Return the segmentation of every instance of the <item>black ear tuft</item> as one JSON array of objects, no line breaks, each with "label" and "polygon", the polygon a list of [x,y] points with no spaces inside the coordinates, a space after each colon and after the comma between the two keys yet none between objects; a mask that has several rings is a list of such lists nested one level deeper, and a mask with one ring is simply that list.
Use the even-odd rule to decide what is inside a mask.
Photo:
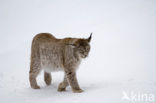
[{"label": "black ear tuft", "polygon": [[88,39],[87,38],[88,42],[90,42],[92,37],[92,33],[91,33],[89,38]]}]

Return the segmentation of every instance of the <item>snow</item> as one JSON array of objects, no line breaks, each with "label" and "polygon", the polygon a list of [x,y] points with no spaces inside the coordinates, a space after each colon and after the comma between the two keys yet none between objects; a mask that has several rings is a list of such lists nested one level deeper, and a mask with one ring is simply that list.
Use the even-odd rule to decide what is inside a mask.
[{"label": "snow", "polygon": [[[73,103],[96,103],[94,102],[103,103],[155,103],[156,95],[156,28],[156,1],[154,0],[80,0],[38,0],[1,0],[0,3],[0,57],[0,100],[1,103],[32,103],[36,102],[41,103],[60,103],[64,102]],[[30,50],[32,38],[39,32],[49,32],[59,38],[70,37],[88,37],[92,31],[93,33],[93,37],[91,43],[91,51],[89,57],[82,62],[77,73],[78,79],[80,86],[84,91],[83,93],[72,93],[71,89],[69,86],[65,92],[57,92],[57,88],[59,84],[63,79],[63,72],[52,73],[52,84],[47,87],[43,80],[43,73],[40,73],[38,78],[38,83],[42,88],[38,90],[31,89],[29,84],[28,77],[30,57]],[[141,94],[154,94],[154,101],[136,101],[122,100],[123,92],[125,92],[129,95],[130,92],[134,92],[136,95]]]}]

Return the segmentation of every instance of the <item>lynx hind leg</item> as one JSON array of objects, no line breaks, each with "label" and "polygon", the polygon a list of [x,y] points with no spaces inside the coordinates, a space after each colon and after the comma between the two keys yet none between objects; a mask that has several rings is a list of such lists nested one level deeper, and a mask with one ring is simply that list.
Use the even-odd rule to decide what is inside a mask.
[{"label": "lynx hind leg", "polygon": [[36,79],[41,70],[40,66],[41,65],[37,64],[31,62],[31,65],[29,73],[29,79],[31,88],[36,89],[40,89],[40,88],[37,83]]},{"label": "lynx hind leg", "polygon": [[44,80],[47,85],[50,85],[51,83],[52,78],[51,77],[51,73],[44,72]]},{"label": "lynx hind leg", "polygon": [[64,76],[64,80],[60,83],[58,87],[58,91],[65,91],[67,86],[69,85],[68,80],[67,82],[67,78],[68,77]]}]

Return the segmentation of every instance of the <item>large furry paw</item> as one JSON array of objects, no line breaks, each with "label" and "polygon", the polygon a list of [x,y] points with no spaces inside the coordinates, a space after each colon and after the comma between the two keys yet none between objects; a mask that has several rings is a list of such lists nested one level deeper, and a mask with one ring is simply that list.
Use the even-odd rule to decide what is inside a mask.
[{"label": "large furry paw", "polygon": [[45,81],[46,85],[50,85],[51,84],[51,80],[47,81]]},{"label": "large furry paw", "polygon": [[82,93],[84,91],[81,89],[73,89],[71,90],[75,93]]},{"label": "large furry paw", "polygon": [[40,86],[32,86],[33,89],[40,89]]},{"label": "large furry paw", "polygon": [[58,87],[58,91],[61,92],[62,91],[66,91],[66,89],[63,83],[60,83]]},{"label": "large furry paw", "polygon": [[66,88],[58,88],[58,90],[59,92],[66,91]]}]

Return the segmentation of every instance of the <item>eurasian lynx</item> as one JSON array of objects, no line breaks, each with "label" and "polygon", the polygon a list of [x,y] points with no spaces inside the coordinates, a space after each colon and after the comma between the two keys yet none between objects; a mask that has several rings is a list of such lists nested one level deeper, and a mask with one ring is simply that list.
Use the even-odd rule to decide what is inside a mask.
[{"label": "eurasian lynx", "polygon": [[65,91],[66,88],[69,84],[71,87],[73,92],[81,92],[84,90],[80,89],[79,85],[77,81],[76,74],[76,70],[78,67],[80,63],[82,58],[86,58],[87,57],[90,50],[90,43],[92,35],[92,33],[89,38],[85,39],[77,38],[70,38],[58,39],[49,33],[41,33],[39,34],[38,34],[33,38],[31,50],[31,61],[29,75],[29,79],[31,87],[35,89],[39,89],[40,88],[37,84],[36,78],[39,73],[43,68],[44,72],[44,79],[46,84],[49,85],[51,84],[51,72],[56,71],[64,71],[64,80],[59,84],[58,91]]}]

